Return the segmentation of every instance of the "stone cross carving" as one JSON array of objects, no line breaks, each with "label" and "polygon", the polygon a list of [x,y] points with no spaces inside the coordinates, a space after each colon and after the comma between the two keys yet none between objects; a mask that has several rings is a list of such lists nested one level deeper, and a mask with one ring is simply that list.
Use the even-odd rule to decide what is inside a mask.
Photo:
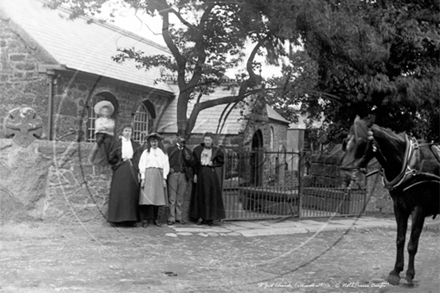
[{"label": "stone cross carving", "polygon": [[27,106],[23,106],[10,110],[5,119],[4,124],[5,131],[8,138],[13,137],[13,141],[19,145],[25,148],[31,144],[36,138],[41,138],[43,131],[43,123],[41,118],[36,114],[35,110]]}]

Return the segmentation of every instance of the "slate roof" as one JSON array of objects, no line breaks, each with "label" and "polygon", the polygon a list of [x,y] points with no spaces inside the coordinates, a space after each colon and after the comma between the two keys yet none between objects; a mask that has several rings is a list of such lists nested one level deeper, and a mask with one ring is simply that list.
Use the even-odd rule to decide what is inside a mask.
[{"label": "slate roof", "polygon": [[117,48],[129,48],[133,47],[148,54],[161,54],[170,55],[169,51],[164,47],[110,24],[105,24],[97,22],[90,23],[84,17],[73,20],[68,19],[68,9],[59,8],[55,10],[43,7],[45,2],[41,0],[0,0],[0,8],[3,18],[9,19],[23,30],[46,51],[50,54],[57,63],[71,69],[103,76],[148,87],[172,92],[170,86],[164,83],[155,84],[154,80],[159,76],[159,68],[153,68],[148,71],[136,69],[134,62],[129,61],[119,65],[110,58],[117,54]]},{"label": "slate roof", "polygon": [[[203,110],[200,112],[195,126],[192,133],[202,133],[209,132],[216,133],[220,118],[223,111],[227,105],[220,105]],[[246,121],[241,113],[242,111],[246,112],[246,110],[239,106],[236,106],[230,113],[220,133],[223,134],[237,134],[243,131],[246,125]],[[160,122],[159,129],[160,132],[171,133],[176,133],[177,131],[176,115],[177,107],[177,99],[173,99],[173,100],[164,112]],[[202,97],[201,101],[216,99],[237,93],[232,89],[226,90],[221,87],[215,90],[214,93],[209,94]],[[189,102],[187,114],[189,116],[194,106],[194,101]],[[173,86],[177,88],[174,84]]]},{"label": "slate roof", "polygon": [[285,124],[289,124],[290,122],[284,118],[274,109],[268,105],[266,105],[266,108],[269,119],[277,121]]},{"label": "slate roof", "polygon": [[[0,0],[0,9],[2,18],[9,19],[23,30],[48,53],[59,64],[71,69],[103,76],[130,83],[166,91],[174,94],[177,98],[179,90],[176,85],[154,82],[160,73],[160,69],[154,67],[146,71],[135,67],[135,62],[127,61],[122,64],[118,64],[112,60],[112,56],[116,55],[118,48],[134,48],[151,55],[158,54],[171,55],[167,48],[108,23],[101,23],[97,21],[90,23],[90,18],[81,17],[74,20],[68,19],[70,10],[63,8],[51,9],[43,7],[45,0]],[[193,133],[216,132],[221,114],[227,105],[220,105],[200,112]],[[243,107],[236,107],[230,113],[220,133],[237,134],[244,131],[246,123],[241,112],[243,111]],[[177,107],[177,99],[173,99],[162,115],[159,122],[159,132],[177,133],[176,115]],[[213,93],[201,99],[214,99],[230,95],[232,92],[219,88]],[[285,119],[269,106],[267,106],[268,117],[273,120],[288,123]],[[190,103],[188,109],[188,116],[194,105]]]}]

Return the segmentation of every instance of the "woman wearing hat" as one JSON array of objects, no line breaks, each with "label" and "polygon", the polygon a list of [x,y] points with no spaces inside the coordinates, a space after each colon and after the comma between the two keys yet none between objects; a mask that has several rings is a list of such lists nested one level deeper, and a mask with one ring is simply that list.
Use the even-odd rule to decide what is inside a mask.
[{"label": "woman wearing hat", "polygon": [[142,227],[147,227],[151,222],[156,226],[161,227],[161,225],[158,221],[158,211],[160,206],[167,205],[168,199],[166,189],[166,181],[169,171],[169,164],[168,157],[163,149],[162,150],[159,146],[163,137],[156,133],[152,133],[147,136],[147,146],[141,156],[139,163],[139,168],[141,176],[141,190],[139,202],[142,222]]},{"label": "woman wearing hat", "polygon": [[139,215],[138,207],[139,197],[139,177],[138,164],[142,149],[140,145],[131,139],[133,129],[131,125],[123,125],[121,136],[112,144],[109,156],[109,163],[112,165],[113,173],[110,190],[108,213],[108,221],[114,224],[118,224],[132,226],[138,221]]},{"label": "woman wearing hat", "polygon": [[195,173],[193,181],[195,185],[190,205],[190,217],[197,220],[197,226],[205,223],[211,226],[214,222],[214,220],[220,220],[225,218],[225,213],[222,195],[222,189],[220,172],[224,162],[224,155],[220,148],[213,146],[213,133],[204,133],[204,143],[194,148],[193,152],[195,164]]},{"label": "woman wearing hat", "polygon": [[[111,117],[114,111],[114,107],[112,103],[106,100],[103,100],[95,104],[94,111],[99,116],[95,121],[95,130],[96,144],[91,153],[89,159],[90,163],[94,164],[98,164],[108,160],[109,149],[111,145],[114,135],[115,121]],[[99,150],[102,156],[96,158]]]}]

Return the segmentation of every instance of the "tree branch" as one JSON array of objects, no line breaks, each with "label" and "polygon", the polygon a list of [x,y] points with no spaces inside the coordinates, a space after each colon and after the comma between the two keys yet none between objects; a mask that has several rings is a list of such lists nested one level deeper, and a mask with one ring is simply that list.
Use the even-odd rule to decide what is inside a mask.
[{"label": "tree branch", "polygon": [[233,103],[237,101],[241,101],[242,100],[248,96],[253,94],[259,91],[260,90],[254,90],[246,93],[242,95],[226,96],[228,97],[219,98],[214,100],[210,100],[204,101],[198,104],[198,108],[200,108],[200,111],[204,110],[204,109],[224,104]]},{"label": "tree branch", "polygon": [[[249,74],[249,78],[248,81],[249,81],[256,84],[262,81],[261,76],[256,75],[252,67],[255,57],[259,50],[266,40],[267,39],[261,39],[255,46],[251,52],[247,61],[246,68]],[[247,85],[245,86],[249,86],[251,85]]]},{"label": "tree branch", "polygon": [[195,87],[199,82],[202,75],[203,67],[205,63],[206,59],[206,55],[204,43],[204,39],[203,37],[205,33],[205,28],[209,15],[214,7],[214,4],[209,4],[205,10],[200,20],[199,27],[195,29],[197,36],[195,43],[195,49],[197,52],[197,56],[198,56],[197,60],[192,77],[188,83],[188,86]]},{"label": "tree branch", "polygon": [[197,31],[197,27],[194,25],[190,23],[183,18],[179,12],[174,9],[170,7],[169,10],[172,13],[185,25],[190,29]]},{"label": "tree branch", "polygon": [[172,8],[164,1],[157,1],[157,9],[162,17],[163,22],[162,25],[162,35],[165,42],[167,46],[176,60],[178,67],[178,75],[177,79],[180,89],[186,86],[185,78],[186,58],[180,53],[178,48],[173,41],[169,29],[170,25],[169,18],[169,10]]},{"label": "tree branch", "polygon": [[200,92],[197,98],[196,103],[197,104],[199,104],[202,96],[204,95],[202,94],[204,93]]},{"label": "tree branch", "polygon": [[[237,101],[228,109],[229,105],[231,105],[232,104],[228,104],[227,107],[225,107],[220,118],[219,119],[219,123],[216,132],[216,134],[218,134],[222,132],[225,124],[226,124],[227,119],[232,111],[238,104],[241,101]],[[228,112],[225,114],[226,110]],[[224,120],[223,121],[223,122],[220,121]],[[224,117],[222,116],[225,115]]]}]

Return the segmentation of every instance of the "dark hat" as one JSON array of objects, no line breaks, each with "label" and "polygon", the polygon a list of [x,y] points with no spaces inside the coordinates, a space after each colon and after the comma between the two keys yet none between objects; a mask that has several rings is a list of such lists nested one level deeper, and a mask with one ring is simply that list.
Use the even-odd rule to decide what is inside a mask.
[{"label": "dark hat", "polygon": [[183,138],[179,136],[179,137],[176,138],[176,143],[182,144],[186,143],[186,142],[185,138]]},{"label": "dark hat", "polygon": [[162,136],[155,132],[154,132],[152,133],[151,133],[146,136],[148,140],[152,138],[155,138],[159,140],[163,140],[163,136]]}]

